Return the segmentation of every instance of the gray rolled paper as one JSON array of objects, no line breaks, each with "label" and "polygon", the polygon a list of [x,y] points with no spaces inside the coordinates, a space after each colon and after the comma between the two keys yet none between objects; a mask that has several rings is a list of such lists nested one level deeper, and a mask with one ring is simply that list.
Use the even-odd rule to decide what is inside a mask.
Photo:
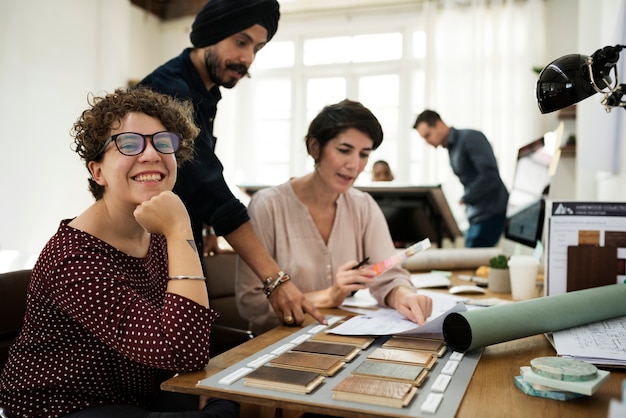
[{"label": "gray rolled paper", "polygon": [[552,332],[614,318],[626,315],[626,284],[615,284],[550,296],[457,313],[451,313],[444,319],[443,330],[445,341],[453,350],[463,352],[477,348],[538,334]]},{"label": "gray rolled paper", "polygon": [[451,270],[458,269],[471,269],[476,268],[482,265],[488,265],[491,258],[503,253],[501,248],[436,248],[418,253],[406,259],[403,263],[403,267],[410,271],[428,270],[437,269],[447,269]]}]

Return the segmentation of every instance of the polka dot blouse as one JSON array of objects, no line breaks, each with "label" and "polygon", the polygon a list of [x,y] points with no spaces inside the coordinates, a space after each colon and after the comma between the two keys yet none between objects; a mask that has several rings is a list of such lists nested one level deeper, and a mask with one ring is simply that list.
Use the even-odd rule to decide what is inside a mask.
[{"label": "polka dot blouse", "polygon": [[0,377],[0,404],[21,417],[58,417],[78,409],[106,403],[121,403],[145,407],[159,389],[159,384],[176,372],[198,370],[205,366],[209,358],[209,339],[211,326],[218,313],[181,296],[167,292],[167,245],[163,235],[153,235],[147,256],[143,258],[131,257],[97,238],[68,226],[69,220],[64,220],[56,233],[45,246],[34,268],[28,292],[27,309],[21,334],[10,350],[9,359]]}]

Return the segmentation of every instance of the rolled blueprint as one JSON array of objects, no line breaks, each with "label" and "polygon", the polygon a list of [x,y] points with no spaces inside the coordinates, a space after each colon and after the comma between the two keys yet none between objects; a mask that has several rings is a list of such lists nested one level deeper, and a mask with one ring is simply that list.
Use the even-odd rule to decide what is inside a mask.
[{"label": "rolled blueprint", "polygon": [[463,352],[485,346],[543,333],[552,332],[614,318],[626,315],[626,284],[615,284],[576,291],[490,307],[449,314],[444,320],[443,333],[446,342],[453,350]]},{"label": "rolled blueprint", "polygon": [[489,259],[503,253],[501,248],[445,248],[443,249],[432,249],[412,255],[403,262],[403,267],[410,271],[440,269],[448,270],[461,269],[469,269],[476,268],[482,265],[488,265]]}]

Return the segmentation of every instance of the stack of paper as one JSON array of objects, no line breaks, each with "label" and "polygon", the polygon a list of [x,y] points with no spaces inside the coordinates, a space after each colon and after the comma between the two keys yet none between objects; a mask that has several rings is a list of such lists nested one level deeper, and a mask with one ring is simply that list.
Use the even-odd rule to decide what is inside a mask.
[{"label": "stack of paper", "polygon": [[551,339],[558,355],[570,358],[586,361],[593,364],[611,366],[626,366],[626,332],[626,316],[616,318],[576,327],[552,333]]}]

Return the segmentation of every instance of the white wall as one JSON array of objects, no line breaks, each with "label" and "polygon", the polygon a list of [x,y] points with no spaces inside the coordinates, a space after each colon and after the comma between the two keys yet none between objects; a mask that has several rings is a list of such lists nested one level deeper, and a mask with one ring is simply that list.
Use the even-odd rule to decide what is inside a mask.
[{"label": "white wall", "polygon": [[[136,38],[139,22],[153,27],[158,20],[144,19],[137,9],[131,8],[129,0],[21,0],[0,2],[0,116],[1,172],[0,205],[0,250],[17,250],[21,254],[12,267],[21,267],[33,254],[37,254],[56,229],[60,219],[74,217],[91,204],[92,198],[87,189],[87,170],[71,148],[72,141],[69,133],[73,123],[87,106],[87,93],[109,91],[117,86],[126,84],[133,56],[140,56],[141,61],[149,61],[145,46],[159,41],[157,30],[143,32],[152,34],[152,43]],[[153,66],[156,57],[150,57],[149,67]]]},{"label": "white wall", "polygon": [[[546,37],[544,66],[555,59],[567,54],[578,53],[578,42],[577,35],[579,31],[578,26],[578,0],[549,0],[544,3],[546,16],[544,32]],[[557,112],[552,113],[539,116],[542,122],[543,132],[548,132],[556,129],[558,123]],[[588,0],[579,0],[581,1],[590,1]]]},{"label": "white wall", "polygon": [[[10,267],[21,268],[30,256],[37,254],[56,229],[61,219],[75,216],[91,204],[92,198],[87,189],[87,172],[77,155],[71,151],[70,127],[87,105],[87,92],[101,93],[126,84],[128,80],[141,78],[161,62],[176,55],[188,44],[188,29],[192,19],[183,19],[163,24],[151,15],[136,8],[127,0],[21,0],[0,2],[0,116],[1,171],[0,204],[0,250],[17,250],[22,256]],[[615,11],[623,0],[604,0],[600,2],[589,0],[547,0],[548,22],[555,23],[547,31],[547,62],[561,55],[574,52],[590,53],[599,47],[617,42],[590,26],[588,22],[602,23],[610,33]],[[230,98],[237,93],[235,89],[224,93],[225,99],[220,105],[220,119],[216,125],[217,135],[237,119]],[[234,169],[236,142],[223,141],[218,150],[229,175]],[[606,121],[606,114],[595,115],[598,103],[593,98],[586,100],[594,110],[591,122],[585,122],[587,110],[582,105],[579,114],[581,129]],[[556,127],[555,115],[543,115],[546,132]],[[576,37],[579,25],[584,42]],[[625,174],[617,174],[618,182],[623,182]],[[621,161],[626,161],[626,154],[621,149]]]},{"label": "white wall", "polygon": [[[624,110],[619,108],[607,113],[601,104],[602,95],[596,94],[578,104],[576,125],[577,137],[577,169],[576,199],[581,200],[589,200],[622,201],[626,200],[626,147],[624,143],[626,139],[626,124]],[[579,25],[580,29],[578,37],[579,52],[589,56],[598,49],[609,45],[613,46],[626,44],[626,2],[622,0],[603,0],[600,2],[580,1],[579,10]],[[620,83],[624,83],[626,64],[626,51],[622,51],[619,66]]]}]

